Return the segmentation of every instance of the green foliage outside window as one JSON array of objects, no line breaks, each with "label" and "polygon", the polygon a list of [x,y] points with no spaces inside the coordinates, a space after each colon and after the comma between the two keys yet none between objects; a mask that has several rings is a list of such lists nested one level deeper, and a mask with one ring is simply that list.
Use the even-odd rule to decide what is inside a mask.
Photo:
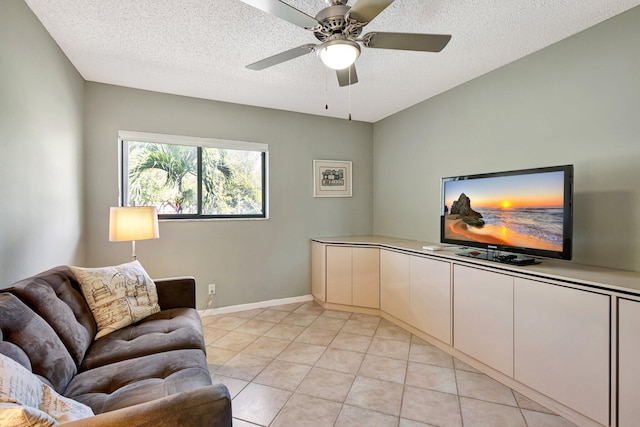
[{"label": "green foliage outside window", "polygon": [[125,152],[128,169],[126,173],[127,181],[127,203],[131,206],[153,205],[157,207],[159,214],[168,217],[265,217],[264,191],[265,155],[262,151],[241,150],[158,143],[127,141]]}]

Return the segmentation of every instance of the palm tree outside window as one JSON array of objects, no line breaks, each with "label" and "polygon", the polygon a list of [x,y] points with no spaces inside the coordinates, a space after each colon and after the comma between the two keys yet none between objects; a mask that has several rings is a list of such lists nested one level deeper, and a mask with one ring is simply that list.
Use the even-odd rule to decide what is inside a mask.
[{"label": "palm tree outside window", "polygon": [[266,173],[267,147],[263,144],[137,133],[121,131],[121,202],[123,206],[156,206],[161,219],[202,218],[266,218]]}]

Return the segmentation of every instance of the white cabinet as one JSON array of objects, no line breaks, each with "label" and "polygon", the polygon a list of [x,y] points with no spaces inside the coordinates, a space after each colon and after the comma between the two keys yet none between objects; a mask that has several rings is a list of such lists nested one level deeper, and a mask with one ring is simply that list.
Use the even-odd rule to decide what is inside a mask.
[{"label": "white cabinet", "polygon": [[511,276],[459,265],[454,265],[453,289],[454,297],[454,347],[487,365],[509,376],[513,377],[513,277]]},{"label": "white cabinet", "polygon": [[450,345],[451,341],[451,291],[450,278],[451,263],[414,256],[392,251],[380,250],[380,293],[381,297],[380,306],[383,311]]},{"label": "white cabinet", "polygon": [[[540,266],[518,268],[458,257],[448,250],[425,254],[417,242],[383,239],[377,244],[375,238],[358,236],[346,240],[332,239],[312,244],[312,292],[317,299],[324,302],[331,300],[343,305],[379,308],[382,314],[410,329],[414,328],[439,340],[438,345],[454,354],[464,353],[485,365],[478,368],[492,375],[497,373],[510,387],[539,398],[550,407],[572,416],[577,424],[625,427],[636,426],[640,417],[640,295],[637,285],[640,274],[596,267],[546,261]],[[378,249],[379,275],[376,280],[374,262],[375,256],[361,249]],[[364,301],[370,296],[374,302],[379,295],[378,303]]]},{"label": "white cabinet", "polygon": [[379,262],[379,254],[380,252],[378,248],[353,248],[352,255],[352,304],[355,306],[373,308],[379,308],[380,304],[379,275],[380,271]]},{"label": "white cabinet", "polygon": [[326,249],[326,278],[327,282],[326,293],[326,301],[339,304],[352,305],[352,247],[344,247],[328,246]]},{"label": "white cabinet", "polygon": [[397,252],[385,250],[380,250],[380,297],[381,295],[380,307],[383,311],[405,322],[410,323],[410,256]]},{"label": "white cabinet", "polygon": [[326,285],[326,259],[325,257],[326,245],[313,241],[311,243],[311,281],[312,295],[317,299],[324,302],[326,297],[325,289]]},{"label": "white cabinet", "polygon": [[515,278],[514,287],[514,311],[515,379],[603,424],[609,425],[610,328],[610,296],[527,279]]},{"label": "white cabinet", "polygon": [[451,344],[451,263],[422,257],[410,256],[410,324],[420,330],[432,336],[449,345]]},{"label": "white cabinet", "polygon": [[618,333],[618,427],[632,427],[637,426],[640,419],[640,365],[639,361],[640,353],[640,302],[620,298],[618,308],[619,322]]},{"label": "white cabinet", "polygon": [[370,308],[379,308],[379,249],[336,246],[326,246],[326,302],[345,305],[349,305]]},{"label": "white cabinet", "polygon": [[380,308],[387,313],[450,345],[451,341],[451,263],[375,248],[329,245],[324,245],[314,242],[312,246],[312,291],[315,297],[322,301],[330,303],[371,308]]}]

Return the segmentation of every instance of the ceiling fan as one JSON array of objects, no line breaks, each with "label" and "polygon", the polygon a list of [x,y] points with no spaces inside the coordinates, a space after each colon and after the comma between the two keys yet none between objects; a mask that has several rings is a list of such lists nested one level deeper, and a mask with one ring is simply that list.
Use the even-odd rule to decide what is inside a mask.
[{"label": "ceiling fan", "polygon": [[449,43],[450,35],[384,32],[371,32],[360,37],[363,28],[395,0],[357,0],[353,7],[347,6],[348,0],[324,0],[329,5],[321,10],[313,17],[279,0],[240,0],[245,3],[312,32],[321,44],[305,44],[245,66],[252,70],[261,70],[301,56],[314,51],[326,66],[336,70],[339,86],[347,86],[358,82],[355,66],[355,61],[361,53],[359,43],[368,48],[390,49],[431,52],[439,52]]}]

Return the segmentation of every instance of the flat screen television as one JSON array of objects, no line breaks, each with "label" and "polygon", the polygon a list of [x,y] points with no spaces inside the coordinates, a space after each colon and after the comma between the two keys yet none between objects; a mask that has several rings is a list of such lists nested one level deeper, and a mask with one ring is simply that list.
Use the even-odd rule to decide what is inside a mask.
[{"label": "flat screen television", "polygon": [[[551,167],[441,178],[441,242],[466,247],[480,248],[489,250],[568,260],[572,257],[572,231],[573,165]],[[516,256],[499,256],[498,262],[518,261]],[[476,250],[461,255],[485,257]]]}]

